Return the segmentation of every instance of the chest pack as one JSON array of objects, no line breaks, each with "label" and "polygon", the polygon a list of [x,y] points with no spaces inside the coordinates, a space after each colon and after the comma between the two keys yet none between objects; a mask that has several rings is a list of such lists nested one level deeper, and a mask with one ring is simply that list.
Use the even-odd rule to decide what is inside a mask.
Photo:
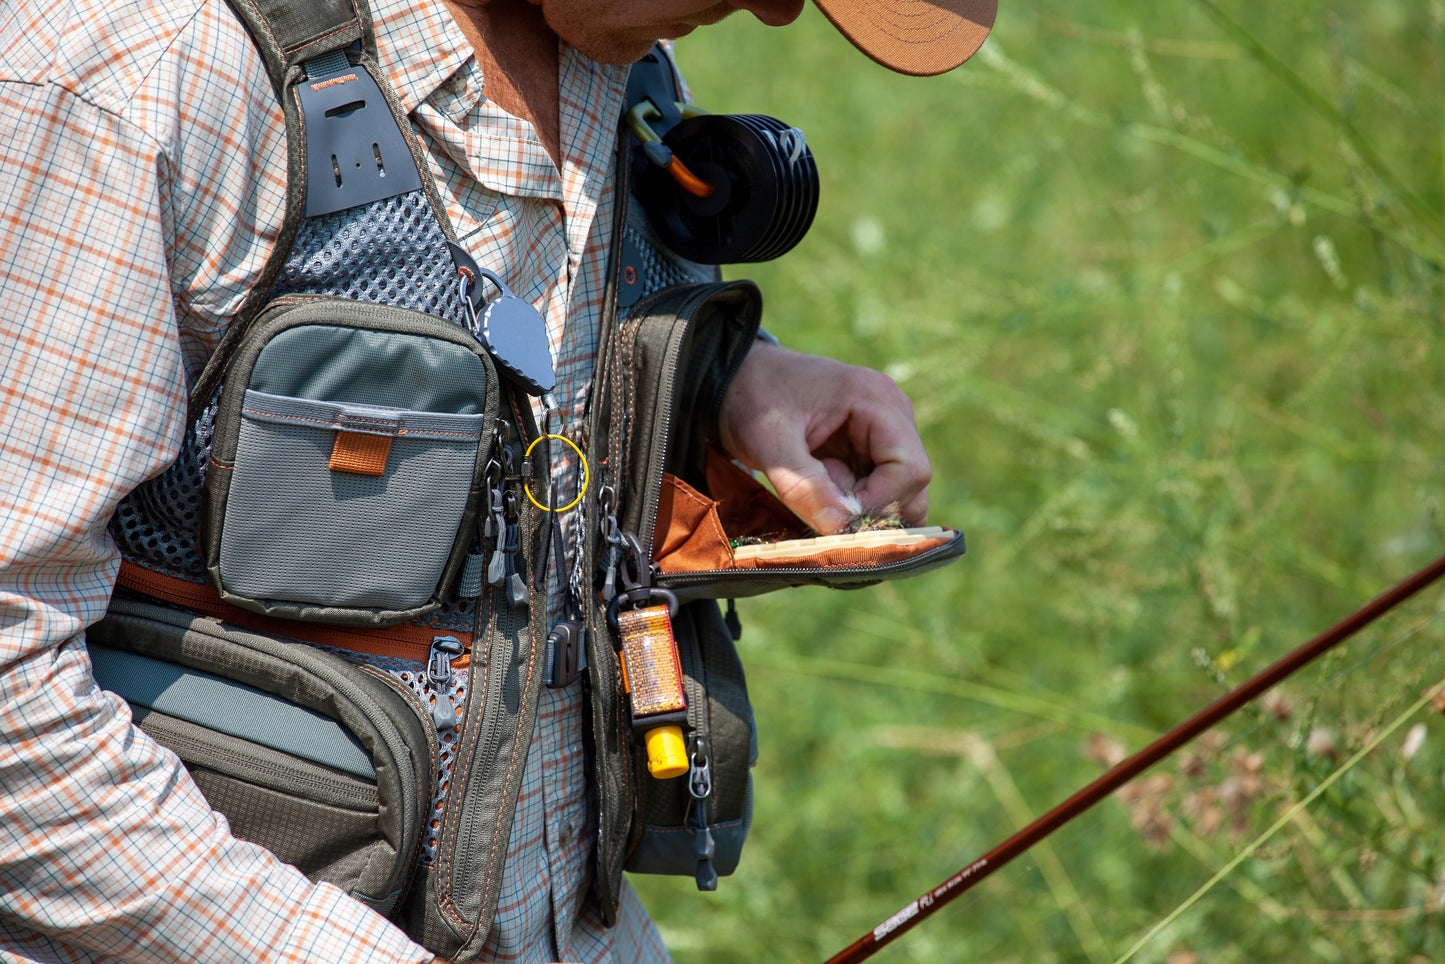
[{"label": "chest pack", "polygon": [[[175,752],[234,832],[390,917],[430,951],[453,960],[480,958],[497,909],[508,841],[543,685],[581,685],[596,806],[594,899],[605,923],[615,922],[623,871],[690,875],[703,890],[734,869],[751,821],[751,776],[758,746],[731,615],[717,601],[808,583],[847,589],[931,569],[963,553],[962,536],[946,529],[898,546],[741,553],[738,542],[814,535],[751,477],[710,445],[724,390],[757,336],[762,301],[751,283],[717,281],[715,268],[682,260],[661,244],[652,211],[629,184],[659,158],[623,130],[607,296],[585,435],[578,443],[592,474],[579,504],[582,588],[570,619],[550,625],[546,585],[550,540],[530,450],[540,438],[531,403],[555,381],[540,318],[459,245],[409,124],[384,78],[364,4],[233,0],[262,57],[287,119],[288,199],[279,245],[191,391],[188,428],[178,462],[124,500],[110,528],[124,558],[111,612],[86,635],[99,684],[128,700],[138,726]],[[656,51],[634,68],[627,101],[677,118],[680,95],[670,61]]]},{"label": "chest pack", "polygon": [[110,614],[86,634],[98,682],[128,700],[138,725],[175,752],[234,832],[395,920],[419,942],[450,959],[477,959],[490,932],[542,682],[547,596],[534,567],[538,511],[524,495],[530,472],[523,452],[537,433],[530,402],[554,382],[541,319],[461,249],[406,119],[379,66],[374,36],[364,5],[237,1],[233,6],[255,41],[285,115],[288,147],[286,211],[277,247],[191,391],[187,434],[177,463],[126,499],[110,526],[124,559]]}]

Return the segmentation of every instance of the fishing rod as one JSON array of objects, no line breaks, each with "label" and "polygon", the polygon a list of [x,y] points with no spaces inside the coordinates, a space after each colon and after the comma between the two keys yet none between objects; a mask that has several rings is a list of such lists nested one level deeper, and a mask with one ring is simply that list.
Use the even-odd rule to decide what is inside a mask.
[{"label": "fishing rod", "polygon": [[1445,575],[1444,555],[1350,614],[1341,621],[1198,712],[1119,764],[928,892],[919,896],[840,952],[827,960],[826,964],[851,964],[864,960],[963,893],[1165,757],[1267,691]]}]

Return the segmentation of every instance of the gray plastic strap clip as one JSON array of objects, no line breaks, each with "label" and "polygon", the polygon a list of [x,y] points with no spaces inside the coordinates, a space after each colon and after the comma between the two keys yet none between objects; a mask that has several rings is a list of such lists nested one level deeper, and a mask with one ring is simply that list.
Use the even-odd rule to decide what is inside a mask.
[{"label": "gray plastic strap clip", "polygon": [[304,63],[307,78],[296,85],[306,130],[307,170],[305,216],[311,217],[339,211],[421,189],[421,180],[410,148],[375,80],[363,66],[353,66],[339,50]]}]

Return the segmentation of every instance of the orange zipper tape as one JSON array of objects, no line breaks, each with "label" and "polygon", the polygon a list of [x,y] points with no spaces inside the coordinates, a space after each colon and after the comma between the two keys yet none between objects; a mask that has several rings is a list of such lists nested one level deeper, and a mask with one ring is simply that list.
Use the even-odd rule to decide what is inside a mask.
[{"label": "orange zipper tape", "polygon": [[282,636],[369,655],[426,662],[435,636],[443,634],[453,636],[462,642],[465,652],[451,661],[454,668],[464,668],[470,663],[472,633],[448,630],[443,632],[409,624],[383,628],[335,628],[266,616],[246,610],[223,601],[213,587],[152,571],[127,561],[122,561],[118,584],[160,600],[244,627]]}]

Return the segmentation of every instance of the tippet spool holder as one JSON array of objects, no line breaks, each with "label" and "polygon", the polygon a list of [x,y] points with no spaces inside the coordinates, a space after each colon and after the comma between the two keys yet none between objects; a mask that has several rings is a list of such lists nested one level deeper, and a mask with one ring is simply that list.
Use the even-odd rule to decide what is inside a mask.
[{"label": "tippet spool holder", "polygon": [[628,126],[641,148],[634,152],[633,190],[662,241],[678,255],[695,262],[720,265],[771,260],[791,250],[806,234],[816,213],[819,191],[817,168],[802,131],[766,115],[713,115],[675,101],[675,81],[666,58],[654,52],[634,66],[628,89]]}]

